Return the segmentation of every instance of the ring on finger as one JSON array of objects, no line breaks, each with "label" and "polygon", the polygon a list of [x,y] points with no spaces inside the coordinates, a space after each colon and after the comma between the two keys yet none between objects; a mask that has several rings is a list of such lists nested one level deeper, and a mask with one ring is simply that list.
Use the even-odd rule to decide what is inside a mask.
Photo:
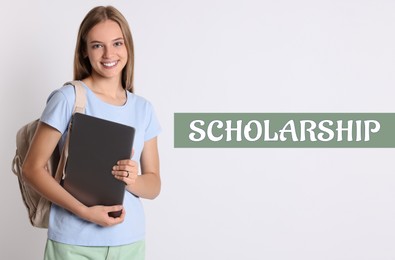
[{"label": "ring on finger", "polygon": [[129,176],[129,171],[125,171],[127,172],[126,178],[130,177]]}]

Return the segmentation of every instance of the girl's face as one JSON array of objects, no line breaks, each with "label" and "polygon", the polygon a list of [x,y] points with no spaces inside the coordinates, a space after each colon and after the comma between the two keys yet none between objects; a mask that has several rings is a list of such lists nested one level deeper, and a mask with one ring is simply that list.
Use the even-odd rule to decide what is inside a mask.
[{"label": "girl's face", "polygon": [[122,71],[127,62],[127,51],[122,32],[118,24],[111,20],[107,20],[94,26],[89,32],[87,36],[87,55],[90,61],[92,68],[92,75],[107,78],[112,78],[116,77],[120,79],[122,74]]}]

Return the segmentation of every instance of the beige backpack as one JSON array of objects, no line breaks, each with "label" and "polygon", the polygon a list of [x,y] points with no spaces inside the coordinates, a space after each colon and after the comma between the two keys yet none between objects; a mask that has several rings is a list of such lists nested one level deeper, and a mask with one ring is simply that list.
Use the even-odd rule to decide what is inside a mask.
[{"label": "beige backpack", "polygon": [[[50,207],[51,207],[51,202],[46,199],[33,189],[29,184],[25,182],[22,173],[22,166],[27,152],[39,122],[38,118],[19,129],[16,136],[16,153],[12,162],[12,170],[18,178],[18,181],[20,190],[25,207],[26,206],[31,224],[36,227],[44,228],[48,227]],[[64,146],[60,155],[59,150],[60,149],[56,148],[47,163],[46,168],[49,174],[54,177],[59,183],[63,176],[68,154],[68,150],[69,132],[68,132]],[[73,115],[76,112],[85,113],[86,96],[84,87],[82,86],[80,81],[71,81],[64,84],[70,84],[74,86],[76,97],[73,111]]]}]

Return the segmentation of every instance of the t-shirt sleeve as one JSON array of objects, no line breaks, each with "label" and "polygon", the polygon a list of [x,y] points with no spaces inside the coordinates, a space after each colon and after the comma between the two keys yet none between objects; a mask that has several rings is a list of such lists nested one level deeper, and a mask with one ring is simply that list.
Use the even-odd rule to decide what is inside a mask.
[{"label": "t-shirt sleeve", "polygon": [[47,100],[46,106],[40,118],[40,121],[45,123],[50,126],[56,129],[63,134],[66,130],[68,126],[69,121],[71,117],[71,107],[68,100],[63,92],[59,90],[55,90],[55,91],[51,93]]},{"label": "t-shirt sleeve", "polygon": [[153,107],[151,103],[148,102],[147,104],[146,117],[146,125],[145,132],[144,141],[147,141],[157,136],[161,131],[161,127],[157,118]]}]

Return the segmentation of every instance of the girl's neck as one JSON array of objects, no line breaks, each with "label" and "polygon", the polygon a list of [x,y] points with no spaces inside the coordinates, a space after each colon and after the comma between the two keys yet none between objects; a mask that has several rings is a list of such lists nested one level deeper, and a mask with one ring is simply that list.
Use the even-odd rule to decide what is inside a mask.
[{"label": "girl's neck", "polygon": [[98,91],[103,92],[109,92],[111,93],[112,91],[117,92],[121,89],[123,89],[122,84],[121,77],[118,77],[106,78],[93,74],[85,79],[90,83],[91,87]]},{"label": "girl's neck", "polygon": [[126,93],[122,86],[121,79],[113,78],[108,78],[110,79],[100,77],[96,77],[92,75],[83,80],[83,81],[96,95],[100,99],[105,102],[114,105],[123,105],[126,101]]}]

